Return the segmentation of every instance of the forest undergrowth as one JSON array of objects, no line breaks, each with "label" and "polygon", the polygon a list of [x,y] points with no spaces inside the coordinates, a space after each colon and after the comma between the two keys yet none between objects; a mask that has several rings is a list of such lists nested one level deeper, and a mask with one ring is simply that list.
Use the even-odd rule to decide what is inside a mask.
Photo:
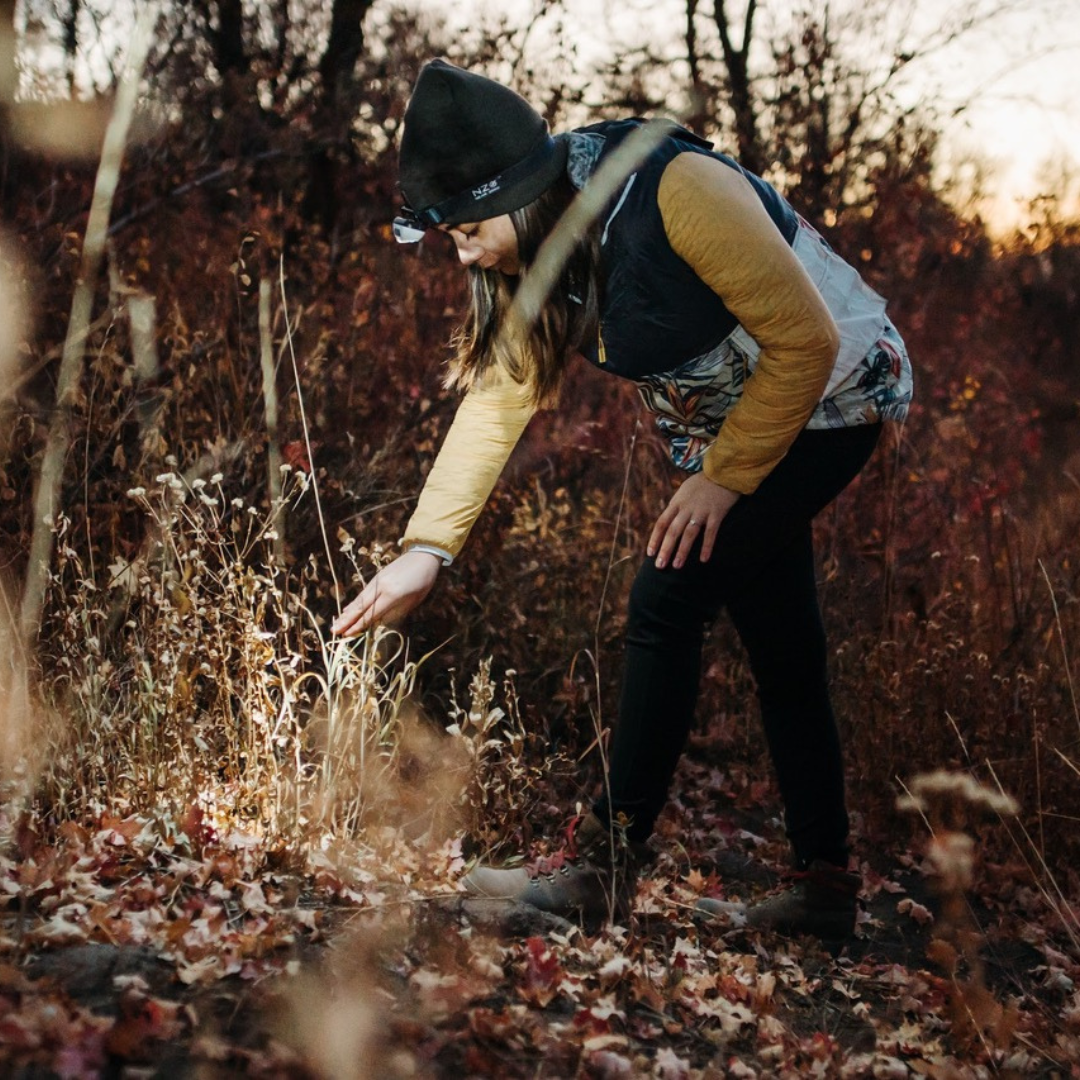
[{"label": "forest undergrowth", "polygon": [[521,1077],[1080,1076],[1079,715],[1075,677],[1080,638],[1080,459],[1073,323],[1080,258],[1076,229],[1034,207],[1029,232],[995,248],[977,225],[943,209],[922,171],[877,173],[874,210],[836,221],[830,237],[888,297],[915,361],[918,401],[905,425],[889,431],[868,470],[816,523],[821,587],[864,891],[858,936],[842,952],[694,921],[698,896],[758,896],[785,872],[785,842],[746,662],[724,621],[711,631],[699,716],[629,919],[593,935],[559,919],[462,897],[455,883],[471,860],[548,843],[596,789],[617,688],[624,601],[649,528],[676,479],[628,389],[575,368],[559,409],[535,420],[461,558],[411,623],[345,643],[329,636],[332,616],[393,551],[455,404],[439,385],[447,339],[462,301],[460,273],[436,241],[404,256],[387,235],[392,206],[386,162],[339,179],[356,203],[345,233],[306,217],[288,159],[230,170],[224,184],[194,185],[197,163],[134,156],[119,201],[86,338],[39,634],[26,640],[18,605],[34,525],[31,495],[45,444],[93,177],[24,152],[6,196],[7,291],[28,301],[29,326],[6,320],[0,527],[5,566],[0,833],[0,1058],[11,1076]]}]

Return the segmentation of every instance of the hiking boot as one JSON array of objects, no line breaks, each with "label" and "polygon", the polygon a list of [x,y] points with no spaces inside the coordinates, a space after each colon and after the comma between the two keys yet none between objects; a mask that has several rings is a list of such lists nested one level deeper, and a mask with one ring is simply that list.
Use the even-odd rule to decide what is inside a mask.
[{"label": "hiking boot", "polygon": [[697,911],[726,921],[734,928],[745,926],[758,929],[773,930],[786,935],[811,934],[825,941],[838,941],[851,936],[854,932],[857,906],[857,896],[862,883],[860,877],[823,860],[815,860],[807,869],[793,874],[793,884],[782,892],[757,903],[745,904],[702,898],[695,906]]},{"label": "hiking boot", "polygon": [[593,813],[572,819],[566,830],[564,847],[551,855],[540,857],[525,865],[509,868],[477,866],[462,879],[466,891],[475,896],[517,901],[580,923],[588,930],[595,931],[612,914],[619,920],[629,915],[638,865],[643,861],[645,846],[627,841],[622,827],[607,828]]}]

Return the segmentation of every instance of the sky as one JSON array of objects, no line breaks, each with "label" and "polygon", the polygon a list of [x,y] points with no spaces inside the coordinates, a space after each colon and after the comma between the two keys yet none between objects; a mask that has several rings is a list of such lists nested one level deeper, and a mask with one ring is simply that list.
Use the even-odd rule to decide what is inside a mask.
[{"label": "sky", "polygon": [[[906,103],[933,102],[944,121],[940,160],[962,177],[975,173],[974,161],[987,172],[986,197],[978,207],[994,228],[1004,232],[1027,220],[1029,202],[1043,192],[1056,194],[1067,208],[1080,216],[1080,0],[759,0],[755,36],[762,59],[769,36],[780,33],[793,12],[810,7],[818,16],[827,12],[836,26],[862,18],[865,24],[853,36],[868,58],[900,43],[915,55],[896,91]],[[613,40],[622,44],[671,42],[666,54],[680,57],[687,0],[436,0],[410,0],[418,9],[439,15],[465,35],[502,15],[520,27],[541,11],[530,41],[531,50],[541,50],[553,20],[562,14],[579,48],[580,64],[611,53]],[[702,40],[708,42],[713,0],[698,0]],[[126,22],[142,0],[113,0],[112,13]],[[726,0],[736,23],[740,23],[747,0]],[[941,44],[965,19],[969,22],[946,47]],[[24,0],[28,13],[39,0]]]},{"label": "sky", "polygon": [[[1002,231],[1026,220],[1030,200],[1042,193],[1055,193],[1080,213],[1080,0],[829,0],[808,0],[815,12],[829,11],[834,19],[867,17],[861,33],[867,50],[880,49],[879,41],[904,42],[915,55],[897,91],[907,103],[933,102],[945,119],[941,149],[944,164],[969,177],[974,170],[972,158],[990,173],[984,183],[988,194],[978,208]],[[580,42],[583,60],[610,50],[610,41],[681,39],[686,0],[564,0],[562,6]],[[447,20],[466,29],[482,14],[538,11],[544,0],[461,0],[445,6]],[[807,5],[786,0],[759,0],[755,36],[776,32],[792,12]],[[712,12],[712,0],[699,0],[699,23],[707,30]],[[738,25],[747,0],[729,0],[728,5]],[[442,0],[427,0],[434,7],[443,8]],[[942,44],[956,30],[952,44]],[[534,34],[543,34],[543,19]]]},{"label": "sky", "polygon": [[970,100],[970,105],[945,128],[946,140],[960,152],[970,150],[986,157],[993,166],[999,187],[998,213],[1015,216],[1032,196],[1071,186],[1064,194],[1076,205],[1080,197],[1080,42],[1080,0],[1069,0],[1040,9],[1041,4],[1007,16],[966,43],[962,41],[927,64],[926,81],[959,101]]}]

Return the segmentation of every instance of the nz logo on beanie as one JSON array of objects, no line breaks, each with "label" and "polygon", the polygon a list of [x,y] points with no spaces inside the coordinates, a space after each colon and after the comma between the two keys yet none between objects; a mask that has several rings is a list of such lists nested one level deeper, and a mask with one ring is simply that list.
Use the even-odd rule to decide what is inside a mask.
[{"label": "nz logo on beanie", "polygon": [[496,178],[472,189],[472,195],[475,201],[486,197],[496,192],[501,188],[500,179]]}]

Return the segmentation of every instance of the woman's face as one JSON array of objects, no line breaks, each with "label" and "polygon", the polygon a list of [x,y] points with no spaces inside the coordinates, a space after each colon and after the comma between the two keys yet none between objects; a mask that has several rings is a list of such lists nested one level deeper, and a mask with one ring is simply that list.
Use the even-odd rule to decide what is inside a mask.
[{"label": "woman's face", "polygon": [[477,265],[485,269],[495,269],[505,274],[516,275],[520,269],[517,236],[509,214],[492,218],[476,223],[465,223],[441,228],[451,236],[455,244],[460,262],[465,266]]}]

